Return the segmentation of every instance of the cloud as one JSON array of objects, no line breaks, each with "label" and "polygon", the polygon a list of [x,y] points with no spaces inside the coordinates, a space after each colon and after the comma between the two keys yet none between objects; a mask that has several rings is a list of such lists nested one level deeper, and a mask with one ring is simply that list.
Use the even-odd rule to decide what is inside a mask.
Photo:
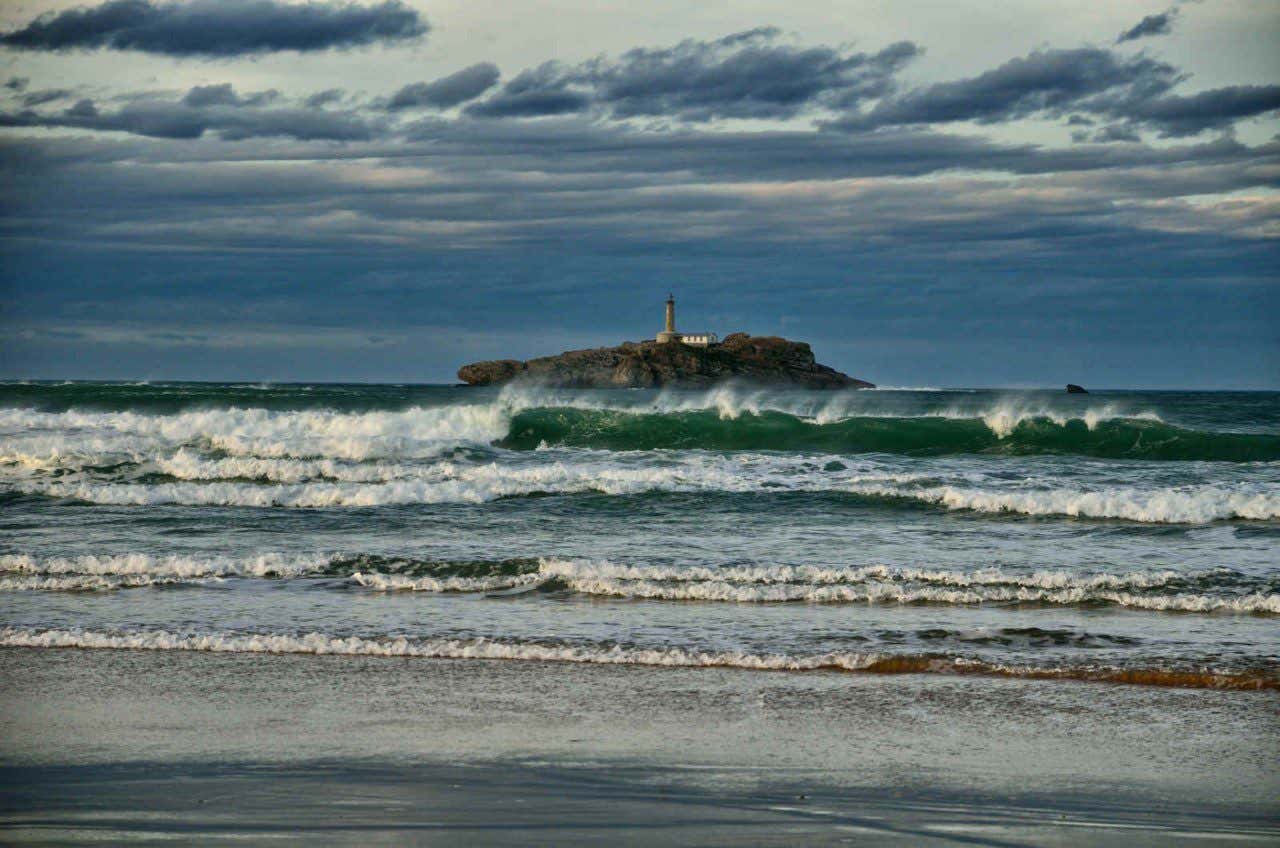
[{"label": "cloud", "polygon": [[1162,135],[1174,137],[1192,135],[1206,130],[1228,128],[1237,120],[1253,117],[1280,110],[1280,85],[1238,85],[1209,90],[1186,96],[1170,95],[1162,97],[1115,104],[1108,109],[1116,117],[1126,118],[1135,124],[1147,125],[1159,130]]},{"label": "cloud", "polygon": [[229,83],[193,87],[179,102],[151,96],[133,97],[113,112],[102,110],[92,99],[83,99],[61,113],[43,114],[28,110],[15,114],[0,114],[0,126],[70,127],[89,130],[123,132],[155,138],[196,139],[211,131],[227,141],[259,137],[283,137],[306,141],[350,141],[369,140],[384,131],[380,125],[354,112],[291,105],[273,106],[279,94],[272,90],[240,96]]},{"label": "cloud", "polygon": [[500,76],[499,68],[491,62],[481,62],[429,83],[421,82],[404,86],[393,95],[386,106],[390,109],[395,110],[419,107],[449,108],[476,98],[496,84]]},{"label": "cloud", "polygon": [[583,111],[591,104],[588,93],[572,88],[573,80],[567,67],[557,62],[550,62],[521,73],[505,84],[498,93],[484,101],[472,104],[465,109],[469,115],[491,118],[519,118],[551,116]]},{"label": "cloud", "polygon": [[346,93],[343,89],[337,88],[331,88],[313,94],[307,97],[304,102],[306,106],[313,108],[320,108],[340,101],[345,97]]},{"label": "cloud", "polygon": [[279,92],[273,89],[242,96],[237,94],[230,83],[223,83],[192,87],[181,101],[184,105],[197,108],[211,106],[260,106],[271,102],[279,97]]},{"label": "cloud", "polygon": [[1128,57],[1103,48],[1036,50],[974,77],[929,85],[880,99],[873,108],[825,124],[830,128],[856,132],[917,125],[937,125],[965,121],[987,124],[1004,123],[1032,117],[1066,117],[1067,126],[1088,126],[1104,121],[1109,125],[1095,132],[1075,131],[1072,138],[1099,142],[1139,140],[1141,130],[1153,130],[1165,137],[1187,136],[1210,130],[1229,130],[1236,121],[1280,110],[1280,85],[1235,85],[1183,96],[1170,92],[1187,77],[1172,65],[1141,55]]},{"label": "cloud", "polygon": [[98,115],[98,111],[94,102],[90,99],[82,99],[66,110],[65,115],[72,118],[93,118]]},{"label": "cloud", "polygon": [[1102,48],[1040,49],[974,77],[922,87],[898,96],[883,98],[872,110],[835,122],[845,129],[873,129],[879,127],[971,121],[990,123],[1007,121],[1042,113],[1057,115],[1073,110],[1088,111],[1083,105],[1088,97],[1110,92],[1130,102],[1164,92],[1181,80],[1175,67],[1144,56],[1124,57]]},{"label": "cloud", "polygon": [[[1178,138],[1212,130],[1230,131],[1236,122],[1280,110],[1280,85],[1236,85],[1185,95],[1173,92],[1187,77],[1174,66],[1145,55],[1129,56],[1104,48],[1041,49],[975,76],[902,90],[896,72],[921,51],[914,43],[901,42],[874,53],[855,53],[824,47],[802,49],[776,44],[777,31],[766,27],[707,42],[686,41],[672,48],[631,50],[617,60],[598,58],[574,65],[551,62],[523,71],[482,100],[483,93],[498,85],[499,69],[484,61],[437,80],[404,86],[386,99],[366,100],[334,88],[290,100],[274,89],[240,94],[228,83],[194,86],[176,101],[151,91],[116,95],[117,110],[86,100],[58,113],[36,108],[75,95],[74,90],[26,90],[21,79],[7,85],[22,111],[0,114],[0,125],[15,127],[69,127],[168,138],[199,138],[208,133],[229,140],[271,136],[303,140],[412,142],[480,134],[479,123],[497,124],[513,145],[530,142],[524,118],[571,120],[617,126],[637,117],[672,120],[690,125],[722,118],[786,118],[815,115],[821,130],[854,134],[958,123],[999,124],[1030,118],[1061,118],[1077,143],[1134,142],[1145,131]],[[404,117],[415,108],[446,109],[466,103],[459,117]],[[649,136],[688,131],[650,123]]]},{"label": "cloud", "polygon": [[894,89],[894,76],[922,50],[912,42],[899,42],[871,55],[825,46],[805,48],[778,43],[779,29],[764,27],[709,41],[686,40],[670,48],[635,48],[615,60],[601,57],[575,65],[550,62],[516,76],[494,96],[467,109],[470,114],[483,117],[537,117],[596,109],[615,118],[660,117],[695,123],[722,118],[781,119],[811,108],[846,108],[867,99],[881,97]]},{"label": "cloud", "polygon": [[632,49],[615,62],[597,60],[577,69],[576,78],[594,88],[595,96],[616,116],[661,116],[697,121],[718,118],[787,118],[808,105],[846,106],[890,92],[895,74],[922,51],[913,42],[898,42],[877,53],[848,53],[833,47],[802,48],[776,43],[777,29],[764,28],[709,42],[685,41],[669,49]]},{"label": "cloud", "polygon": [[336,0],[313,0],[302,5],[277,0],[191,0],[182,3],[151,0],[109,0],[99,5],[41,15],[19,29],[0,35],[0,45],[26,50],[115,49],[175,56],[226,57],[280,51],[312,51],[358,47],[380,42],[391,43],[416,39],[428,32],[428,25],[417,12],[399,0],[385,0],[370,6]]},{"label": "cloud", "polygon": [[1178,11],[1176,7],[1161,13],[1146,16],[1137,24],[1121,33],[1116,40],[1116,44],[1137,40],[1143,38],[1167,34],[1172,31],[1172,26]]},{"label": "cloud", "polygon": [[1113,124],[1101,128],[1093,132],[1083,131],[1072,132],[1072,139],[1076,142],[1083,142],[1090,141],[1098,143],[1121,142],[1141,142],[1141,135],[1133,126],[1125,124]]},{"label": "cloud", "polygon": [[24,93],[21,99],[23,106],[29,108],[68,98],[74,95],[74,91],[67,89],[46,89],[37,91],[29,91]]}]

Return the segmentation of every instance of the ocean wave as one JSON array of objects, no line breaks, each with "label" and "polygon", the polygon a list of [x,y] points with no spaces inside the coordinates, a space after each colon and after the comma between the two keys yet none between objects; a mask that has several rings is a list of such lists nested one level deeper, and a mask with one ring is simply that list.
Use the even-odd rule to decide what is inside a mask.
[{"label": "ocean wave", "polygon": [[[945,605],[1034,604],[1065,606],[1109,605],[1140,610],[1207,613],[1280,614],[1280,594],[1268,591],[1271,584],[1225,570],[1184,575],[1173,571],[1081,574],[1059,571],[1011,572],[991,568],[965,572],[933,569],[895,568],[881,565],[857,567],[773,566],[688,567],[542,558],[535,569],[486,577],[413,577],[363,572],[351,575],[357,584],[382,591],[475,592],[530,586],[585,595],[641,600],[770,603]],[[1230,594],[1212,591],[1229,583]]]},{"label": "ocean wave", "polygon": [[380,461],[355,463],[348,461],[328,459],[311,460],[251,457],[230,457],[208,459],[193,451],[183,448],[170,457],[157,458],[154,465],[157,472],[179,480],[245,480],[276,483],[300,483],[318,480],[341,482],[374,483],[421,476],[425,469],[421,467]]},{"label": "ocean wave", "polygon": [[49,591],[106,590],[178,584],[200,584],[218,582],[231,578],[286,579],[305,577],[347,578],[362,586],[386,591],[407,590],[446,592],[478,592],[511,587],[538,579],[538,560],[526,558],[491,560],[444,560],[384,555],[319,552],[311,554],[264,553],[245,557],[140,554],[60,556],[0,555],[0,591],[44,590]]},{"label": "ocean wave", "polygon": [[59,479],[15,483],[13,488],[24,493],[113,505],[164,505],[308,508],[349,508],[421,504],[480,504],[503,498],[592,493],[621,496],[649,493],[764,493],[803,492],[853,496],[871,501],[906,502],[981,513],[1124,520],[1144,523],[1197,524],[1232,519],[1265,521],[1280,518],[1280,492],[1268,484],[1247,482],[1167,486],[1117,486],[1089,489],[993,478],[980,485],[937,485],[937,476],[915,473],[859,473],[842,466],[839,472],[816,473],[811,469],[711,460],[700,463],[630,466],[595,463],[554,462],[518,467],[495,463],[471,464],[436,463],[422,478],[364,484],[349,482],[322,482],[271,485],[233,481],[156,483],[118,483]]},{"label": "ocean wave", "polygon": [[684,600],[753,603],[798,602],[828,604],[834,603],[976,605],[980,604],[1113,605],[1135,609],[1211,613],[1219,612],[1280,614],[1280,595],[1272,594],[1227,598],[1196,594],[1158,595],[1080,588],[1056,590],[1021,587],[976,587],[968,589],[905,586],[897,583],[870,582],[856,586],[785,584],[765,586],[739,584],[717,581],[671,584],[640,580],[573,579],[564,581],[570,590],[582,594],[634,599],[678,601]]},{"label": "ocean wave", "polygon": [[1119,487],[1090,491],[1066,488],[1024,491],[1003,491],[947,486],[908,491],[887,487],[864,488],[861,493],[914,499],[952,509],[989,513],[1010,513],[1034,516],[1062,516],[1101,519],[1118,519],[1147,523],[1196,524],[1228,519],[1269,520],[1280,518],[1280,491],[1261,485],[1197,485],[1154,488]]},{"label": "ocean wave", "polygon": [[107,577],[123,577],[153,580],[173,580],[218,577],[289,577],[328,572],[336,564],[348,559],[337,554],[289,555],[278,553],[267,553],[240,558],[130,553],[117,555],[95,555],[39,557],[26,554],[0,555],[0,573],[46,576]]},{"label": "ocean wave", "polygon": [[502,404],[457,404],[395,411],[344,412],[322,409],[280,411],[242,407],[186,411],[169,415],[128,412],[94,412],[75,410],[55,413],[23,409],[0,409],[0,462],[63,455],[122,456],[143,460],[184,446],[236,456],[270,458],[365,460],[384,458],[430,458],[459,445],[492,443],[507,433],[510,411]]},{"label": "ocean wave", "polygon": [[[460,446],[497,444],[522,450],[551,445],[619,450],[687,449],[760,450],[927,455],[986,453],[1017,455],[1058,454],[1161,460],[1280,461],[1280,435],[1197,431],[1166,422],[1155,412],[1114,402],[1092,402],[1084,406],[1034,397],[951,399],[944,404],[904,404],[863,392],[795,393],[724,386],[699,392],[664,391],[646,401],[629,400],[629,393],[580,392],[512,386],[486,400],[392,410],[344,411],[322,408],[276,410],[254,407],[191,409],[166,414],[120,411],[0,409],[0,462],[31,466],[164,459],[180,470],[191,458],[171,456],[183,447],[233,458],[365,461],[433,458]],[[234,476],[258,477],[253,467],[246,470]],[[326,469],[317,466],[311,473],[325,477]]]},{"label": "ocean wave", "polygon": [[871,581],[905,582],[957,587],[1015,586],[1042,589],[1148,589],[1185,584],[1190,581],[1212,580],[1217,573],[1181,574],[1171,570],[1089,574],[1044,570],[1016,572],[993,568],[964,571],[890,566],[881,564],[861,566],[763,565],[734,565],[718,567],[614,563],[609,561],[544,558],[538,562],[538,573],[543,576],[575,580],[657,581],[683,583],[694,582],[721,582],[764,585],[801,584],[816,586],[859,584]]},{"label": "ocean wave", "polygon": [[351,575],[351,580],[363,587],[380,591],[412,591],[436,593],[454,593],[487,592],[536,583],[540,579],[538,574],[509,575],[488,577],[418,577],[375,573],[356,572]]},{"label": "ocean wave", "polygon": [[1078,455],[1109,459],[1236,461],[1280,461],[1280,435],[1200,432],[1164,423],[1155,417],[1111,417],[1104,411],[1085,411],[1076,417],[1032,411],[1004,410],[978,415],[931,413],[909,417],[875,416],[803,418],[777,411],[742,412],[729,416],[711,410],[654,412],[541,407],[514,413],[508,433],[496,443],[514,450],[531,450],[545,445],[623,451],[643,451],[667,449],[733,451],[766,450],[840,454],[882,453],[915,456],[940,456],[960,454],[1037,455]]},{"label": "ocean wave", "polygon": [[203,585],[219,582],[222,578],[209,576],[197,578],[192,577],[136,575],[108,576],[85,574],[62,576],[0,576],[0,592],[33,591],[75,592],[98,591],[182,585]]},{"label": "ocean wave", "polygon": [[105,556],[41,557],[24,554],[0,555],[0,591],[94,591],[217,582],[230,578],[284,579],[314,577],[345,579],[360,587],[381,592],[478,593],[526,587],[636,600],[760,603],[979,605],[983,604],[1109,605],[1142,610],[1211,613],[1280,614],[1280,598],[1274,581],[1223,568],[1200,572],[1142,571],[1087,573],[1063,570],[1022,571],[994,568],[960,570],[882,565],[844,566],[730,564],[721,566],[629,563],[552,557],[487,560],[457,560],[320,552],[312,554],[265,553],[241,558],[135,554]]},{"label": "ocean wave", "polygon": [[59,648],[394,657],[445,659],[503,660],[609,665],[699,668],[727,668],[764,671],[836,671],[888,674],[920,673],[995,676],[1030,679],[1080,680],[1194,688],[1253,689],[1280,689],[1280,680],[1271,672],[1221,672],[1210,669],[1136,668],[1097,666],[1037,667],[1000,664],[967,657],[873,652],[831,652],[807,655],[714,651],[678,647],[648,648],[611,644],[573,644],[475,639],[338,636],[324,634],[176,633],[162,630],[123,632],[0,627],[0,647]]}]

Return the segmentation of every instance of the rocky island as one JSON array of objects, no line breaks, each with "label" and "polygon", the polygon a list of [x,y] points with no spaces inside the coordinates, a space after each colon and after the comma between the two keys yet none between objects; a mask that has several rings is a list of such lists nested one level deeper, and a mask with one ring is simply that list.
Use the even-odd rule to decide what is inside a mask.
[{"label": "rocky island", "polygon": [[469,385],[494,385],[516,380],[527,380],[549,386],[572,388],[645,388],[652,387],[701,388],[732,379],[765,385],[815,389],[875,388],[873,384],[853,377],[817,362],[809,344],[772,336],[754,336],[738,332],[719,340],[713,333],[681,334],[674,330],[674,299],[667,299],[667,328],[652,341],[622,343],[616,347],[579,350],[524,361],[509,359],[473,363],[459,368],[458,379]]}]

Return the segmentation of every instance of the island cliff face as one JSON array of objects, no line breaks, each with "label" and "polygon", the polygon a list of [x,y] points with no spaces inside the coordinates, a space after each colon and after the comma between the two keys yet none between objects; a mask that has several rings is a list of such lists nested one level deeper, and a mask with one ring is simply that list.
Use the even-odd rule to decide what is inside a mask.
[{"label": "island cliff face", "polygon": [[581,350],[528,360],[496,360],[470,364],[458,369],[459,380],[472,385],[492,385],[519,379],[557,387],[588,388],[636,388],[659,387],[698,388],[733,379],[766,385],[818,389],[875,388],[871,384],[817,363],[809,344],[776,337],[758,337],[736,332],[712,347],[697,347],[676,342],[626,342],[616,347]]}]

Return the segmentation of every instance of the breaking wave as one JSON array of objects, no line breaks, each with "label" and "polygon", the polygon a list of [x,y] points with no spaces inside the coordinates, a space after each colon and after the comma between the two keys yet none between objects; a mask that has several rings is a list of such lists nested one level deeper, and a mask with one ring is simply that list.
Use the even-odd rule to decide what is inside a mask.
[{"label": "breaking wave", "polygon": [[992,478],[977,485],[938,484],[938,477],[921,473],[856,472],[843,466],[823,471],[792,462],[750,464],[712,459],[705,462],[632,466],[563,461],[534,465],[437,463],[415,478],[369,483],[327,481],[270,485],[243,481],[111,482],[54,479],[15,483],[11,488],[24,493],[102,504],[322,508],[369,507],[422,504],[479,504],[505,498],[593,493],[618,496],[652,493],[822,493],[889,505],[907,503],[983,513],[1126,520],[1145,523],[1191,524],[1234,519],[1266,521],[1280,518],[1280,490],[1261,482],[1232,482],[1162,486],[1114,486],[1088,488]]},{"label": "breaking wave", "polygon": [[[176,477],[191,457],[169,456],[183,448],[233,458],[358,462],[434,458],[462,446],[498,445],[523,451],[546,445],[625,451],[664,449],[760,450],[936,456],[969,453],[1016,455],[1060,454],[1122,459],[1280,461],[1280,434],[1198,431],[1164,421],[1154,412],[1111,403],[1064,407],[1044,400],[1005,398],[909,405],[882,394],[870,398],[864,393],[792,394],[725,387],[695,393],[665,392],[648,401],[627,401],[627,393],[573,392],[511,387],[491,400],[387,410],[343,410],[335,408],[270,409],[253,406],[177,410],[166,414],[131,410],[97,411],[75,408],[52,411],[24,408],[0,409],[0,464],[60,464],[168,458]],[[260,472],[251,465],[227,472],[255,478]],[[342,474],[318,465],[312,475]]]},{"label": "breaking wave", "polygon": [[8,647],[97,649],[395,657],[553,662],[604,665],[721,668],[768,671],[837,671],[876,674],[925,674],[981,675],[1030,679],[1077,680],[1191,688],[1246,689],[1280,689],[1280,678],[1269,672],[1220,672],[1209,669],[1136,668],[1101,666],[1016,666],[957,656],[868,652],[832,652],[804,655],[701,650],[677,647],[647,648],[614,644],[572,644],[484,639],[334,636],[315,632],[301,635],[226,633],[176,633],[162,630],[125,632],[7,628],[0,629],[0,645]]},{"label": "breaking wave", "polygon": [[69,592],[100,591],[181,585],[201,585],[221,581],[219,577],[205,577],[201,578],[139,575],[107,576],[87,574],[74,574],[60,577],[29,576],[0,576],[0,592],[27,591],[56,591]]},{"label": "breaking wave", "polygon": [[1229,569],[1184,573],[1169,570],[1082,574],[1058,570],[1016,571],[988,568],[969,571],[885,566],[729,565],[719,567],[635,564],[558,558],[455,561],[322,553],[309,556],[268,554],[241,559],[138,555],[62,557],[0,556],[0,591],[86,591],[216,582],[229,578],[339,577],[356,586],[381,592],[480,593],[524,588],[635,600],[752,603],[997,605],[1108,606],[1155,611],[1233,614],[1280,614],[1280,588],[1275,580],[1254,577]]},{"label": "breaking wave", "polygon": [[639,413],[630,411],[539,408],[515,413],[508,434],[497,443],[510,449],[526,450],[548,445],[624,451],[670,449],[806,451],[821,453],[882,453],[923,456],[975,453],[1014,455],[1064,454],[1118,459],[1254,461],[1280,461],[1280,436],[1242,433],[1208,433],[1181,428],[1150,418],[1066,418],[1011,412],[994,412],[978,417],[931,415],[911,417],[854,417],[835,420],[807,419],[779,411],[751,412],[730,417],[708,410],[683,412]]},{"label": "breaking wave", "polygon": [[293,555],[270,553],[241,558],[130,553],[118,555],[96,555],[41,557],[24,554],[0,555],[0,573],[54,577],[68,576],[83,577],[135,578],[141,580],[188,580],[202,578],[252,577],[288,577],[328,573],[337,564],[365,560],[345,558],[335,554]]}]

